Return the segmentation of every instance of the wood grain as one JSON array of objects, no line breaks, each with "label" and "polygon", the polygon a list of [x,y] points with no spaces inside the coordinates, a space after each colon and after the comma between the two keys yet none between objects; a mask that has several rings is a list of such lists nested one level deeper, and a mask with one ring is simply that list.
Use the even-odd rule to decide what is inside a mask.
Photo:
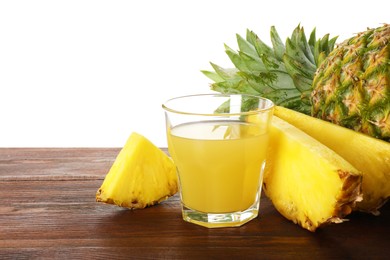
[{"label": "wood grain", "polygon": [[353,213],[346,223],[329,225],[311,233],[288,221],[279,214],[264,195],[261,200],[261,212],[260,217],[239,228],[208,229],[184,222],[181,218],[179,197],[175,195],[159,205],[142,210],[130,210],[95,202],[95,195],[118,152],[119,148],[65,148],[0,148],[0,155],[0,246],[0,259],[201,259],[288,259],[292,258],[309,259],[387,259],[389,254],[390,208],[388,204],[381,210],[382,214],[377,217],[361,213]]}]

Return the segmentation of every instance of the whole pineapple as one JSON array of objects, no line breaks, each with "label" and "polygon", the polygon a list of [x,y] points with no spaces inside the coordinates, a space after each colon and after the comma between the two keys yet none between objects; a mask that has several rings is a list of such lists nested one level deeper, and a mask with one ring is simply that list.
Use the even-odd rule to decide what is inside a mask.
[{"label": "whole pineapple", "polygon": [[312,109],[312,115],[378,138],[390,141],[390,25],[388,24],[375,29],[369,29],[342,43],[333,51],[328,56],[319,67],[315,75],[313,83],[313,92],[311,93]]},{"label": "whole pineapple", "polygon": [[308,42],[305,36],[303,28],[298,26],[284,45],[274,27],[271,27],[271,34],[272,48],[263,43],[256,34],[248,30],[246,40],[237,34],[238,53],[225,45],[226,52],[236,68],[230,69],[225,69],[211,63],[216,72],[202,71],[205,75],[215,81],[211,86],[213,90],[224,93],[247,93],[264,96],[274,101],[276,105],[282,106],[332,122],[370,135],[390,142],[390,46],[390,26],[386,24],[381,27],[365,31],[344,42],[334,49],[337,38],[329,39],[329,34],[317,40],[313,29]]}]

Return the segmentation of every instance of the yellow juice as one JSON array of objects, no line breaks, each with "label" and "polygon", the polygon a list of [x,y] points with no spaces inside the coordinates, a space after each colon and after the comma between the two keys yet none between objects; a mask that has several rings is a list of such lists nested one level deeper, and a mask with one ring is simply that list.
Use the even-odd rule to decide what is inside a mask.
[{"label": "yellow juice", "polygon": [[268,139],[268,135],[260,132],[259,128],[253,124],[236,121],[206,121],[179,125],[171,129],[168,133],[169,151],[174,160],[179,172],[182,202],[188,208],[202,212],[213,213],[224,213],[242,211],[247,209],[256,201],[261,185],[261,180],[260,176],[263,163],[265,159]]}]

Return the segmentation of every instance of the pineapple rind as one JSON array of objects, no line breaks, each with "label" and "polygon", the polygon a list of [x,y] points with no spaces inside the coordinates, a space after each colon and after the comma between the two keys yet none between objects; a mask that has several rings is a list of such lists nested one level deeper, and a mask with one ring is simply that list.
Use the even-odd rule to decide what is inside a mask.
[{"label": "pineapple rind", "polygon": [[333,150],[362,172],[363,176],[362,190],[363,192],[363,200],[356,204],[356,210],[367,212],[377,215],[379,214],[378,209],[390,199],[390,143],[363,134],[316,118],[310,117],[292,110],[281,107],[276,107],[274,112],[277,116],[299,128]]},{"label": "pineapple rind", "polygon": [[96,199],[99,202],[103,202],[133,209],[149,207],[160,202],[175,194],[178,190],[178,184],[175,165],[171,159],[162,151],[144,137],[136,133],[132,133],[111,167],[102,185],[97,192]]},{"label": "pineapple rind", "polygon": [[288,219],[308,230],[314,231],[323,224],[332,222],[339,223],[343,221],[345,216],[351,212],[351,208],[360,198],[361,175],[355,168],[331,150],[314,139],[291,125],[274,116],[271,128],[269,149],[264,177],[264,192],[271,200],[278,211]]},{"label": "pineapple rind", "polygon": [[337,48],[333,50],[319,67],[313,80],[312,103],[312,115],[325,120],[369,135],[383,140],[390,141],[390,24],[384,24],[383,26],[373,29],[369,29],[356,35],[340,44]]}]

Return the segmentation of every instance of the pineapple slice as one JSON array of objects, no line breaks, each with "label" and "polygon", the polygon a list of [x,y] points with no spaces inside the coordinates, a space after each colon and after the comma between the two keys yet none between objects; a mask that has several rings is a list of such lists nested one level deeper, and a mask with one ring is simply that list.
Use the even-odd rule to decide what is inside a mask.
[{"label": "pineapple slice", "polygon": [[288,219],[310,231],[314,231],[320,226],[326,223],[339,223],[344,221],[344,217],[351,212],[355,203],[361,199],[361,188],[362,176],[356,169],[341,157],[327,147],[297,128],[274,116],[270,131],[270,142],[264,176],[264,191],[279,212]]},{"label": "pineapple slice", "polygon": [[275,114],[279,117],[305,132],[333,150],[345,159],[363,173],[363,182],[362,184],[363,198],[362,202],[357,203],[356,208],[358,210],[371,213],[375,215],[379,214],[378,210],[390,197],[390,143],[368,136],[322,120],[311,117],[283,107],[276,107]]},{"label": "pineapple slice", "polygon": [[176,172],[176,168],[172,160],[162,151],[140,134],[132,133],[128,139],[125,145],[118,155],[110,170],[106,176],[102,185],[96,193],[96,201],[103,202],[133,209],[142,208],[153,205],[162,201],[175,194],[178,190],[178,182]]}]

